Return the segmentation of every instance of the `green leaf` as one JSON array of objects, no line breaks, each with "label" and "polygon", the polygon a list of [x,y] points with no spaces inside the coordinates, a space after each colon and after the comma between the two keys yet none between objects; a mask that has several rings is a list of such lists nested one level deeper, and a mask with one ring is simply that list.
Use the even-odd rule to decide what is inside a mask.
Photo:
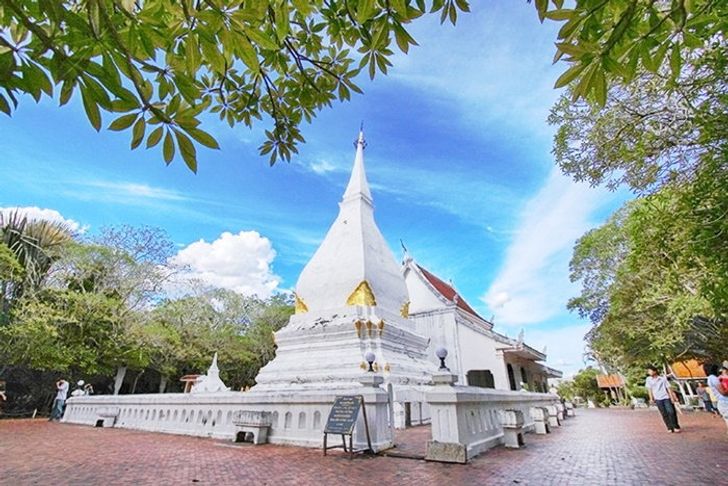
[{"label": "green leaf", "polygon": [[164,139],[163,148],[163,156],[166,164],[170,164],[174,157],[175,153],[175,148],[173,139],[169,130],[167,132]]},{"label": "green leaf", "polygon": [[594,86],[594,80],[596,72],[600,70],[599,65],[596,63],[591,65],[586,73],[582,77],[579,82],[574,89],[572,95],[572,99],[576,100],[581,97],[585,97],[593,90]]},{"label": "green leaf", "polygon": [[239,54],[246,66],[250,69],[256,72],[260,70],[260,66],[256,51],[253,45],[243,36],[239,36],[238,40],[239,50]]},{"label": "green leaf", "polygon": [[607,91],[606,78],[603,71],[597,67],[595,67],[595,71],[594,78],[592,82],[594,94],[595,99],[599,106],[603,107],[606,103],[607,95]]},{"label": "green leaf", "polygon": [[[403,16],[405,16],[407,11],[405,0],[390,0],[390,2],[395,12]],[[461,1],[463,0],[458,0]]]},{"label": "green leaf", "polygon": [[470,12],[470,6],[467,0],[455,0],[456,3],[459,9],[463,12]]},{"label": "green leaf", "polygon": [[81,85],[81,94],[84,107],[87,116],[92,125],[97,132],[101,129],[101,118],[98,106],[89,89],[87,89],[85,85]]},{"label": "green leaf", "polygon": [[75,81],[71,80],[67,80],[62,83],[61,91],[59,101],[59,106],[65,105],[70,99],[73,93],[75,85]]},{"label": "green leaf", "polygon": [[188,34],[185,43],[185,66],[188,74],[193,75],[198,69],[200,65],[200,51],[195,36],[192,34]]},{"label": "green leaf", "polygon": [[560,88],[568,84],[583,72],[586,67],[586,64],[580,63],[572,66],[559,77],[555,83],[554,87],[555,89]]},{"label": "green leaf", "polygon": [[374,6],[375,0],[360,0],[357,6],[356,19],[360,24],[364,24],[368,20],[370,19],[374,12]]},{"label": "green leaf", "polygon": [[288,0],[280,1],[278,6],[275,10],[275,25],[277,37],[281,41],[287,37],[289,30],[289,21]]},{"label": "green leaf", "polygon": [[9,116],[11,116],[11,111],[10,106],[4,96],[0,94],[0,110]]},{"label": "green leaf", "polygon": [[545,18],[545,15],[548,8],[548,0],[535,0],[535,7],[536,7],[539,19],[542,23]]},{"label": "green leaf", "polygon": [[193,128],[185,128],[184,130],[194,139],[201,144],[209,148],[216,149],[220,148],[217,141],[209,134],[201,129]]},{"label": "green leaf", "polygon": [[151,132],[147,140],[146,147],[149,148],[153,147],[157,145],[161,139],[163,132],[163,126],[159,126]]},{"label": "green leaf", "polygon": [[196,173],[197,169],[196,150],[190,138],[180,131],[175,130],[175,134],[177,139],[177,143],[179,147],[182,156],[186,164],[192,171]]},{"label": "green leaf", "polygon": [[549,11],[544,14],[544,17],[552,20],[559,21],[568,20],[572,18],[575,14],[575,10],[569,9],[557,9],[555,10]]},{"label": "green leaf", "polygon": [[198,89],[190,78],[181,74],[177,74],[174,78],[175,83],[180,93],[188,103],[193,104],[200,94]]},{"label": "green leaf", "polygon": [[556,43],[557,50],[563,53],[571,56],[577,59],[586,54],[591,52],[582,45],[578,44],[574,44],[563,42],[561,43]]},{"label": "green leaf", "polygon": [[677,79],[681,73],[682,61],[680,53],[680,46],[676,42],[673,46],[672,51],[670,57],[670,63],[671,71],[673,79]]},{"label": "green leaf", "polygon": [[138,116],[137,112],[131,114],[123,115],[115,120],[109,125],[108,129],[114,131],[119,131],[127,129],[128,127],[132,125]]},{"label": "green leaf", "polygon": [[700,48],[704,46],[704,42],[698,37],[686,31],[683,31],[683,42],[687,47],[694,48]]},{"label": "green leaf", "polygon": [[662,65],[665,57],[666,53],[670,46],[670,42],[666,40],[657,50],[654,59],[654,63],[657,69]]},{"label": "green leaf", "polygon": [[132,132],[131,150],[137,148],[140,144],[144,137],[146,126],[144,116],[141,116],[134,125]]},{"label": "green leaf", "polygon": [[257,44],[262,48],[268,50],[278,50],[279,46],[269,35],[256,29],[250,29],[245,31],[249,38]]}]

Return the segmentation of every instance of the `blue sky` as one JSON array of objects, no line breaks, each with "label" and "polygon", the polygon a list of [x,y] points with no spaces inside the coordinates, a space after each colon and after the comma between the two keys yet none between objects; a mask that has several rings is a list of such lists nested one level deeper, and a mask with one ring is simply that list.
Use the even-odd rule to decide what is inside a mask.
[{"label": "blue sky", "polygon": [[600,224],[627,196],[579,185],[560,175],[550,154],[553,130],[544,120],[559,93],[551,88],[563,67],[551,65],[556,26],[539,24],[533,6],[521,1],[473,6],[473,13],[462,16],[457,27],[440,26],[435,17],[416,22],[411,31],[421,46],[396,58],[389,76],[374,80],[360,79],[366,94],[327,110],[302,130],[308,142],[292,162],[271,167],[257,153],[264,126],[230,128],[210,119],[202,126],[219,138],[221,151],[200,149],[198,174],[193,174],[179,161],[166,168],[158,151],[129,150],[129,133],[96,132],[89,125],[77,96],[63,109],[47,99],[37,105],[27,98],[12,118],[0,117],[0,207],[34,207],[74,222],[90,234],[105,225],[127,223],[165,228],[180,249],[176,261],[190,265],[200,278],[246,292],[266,293],[291,288],[336,215],[354,155],[353,142],[361,120],[365,125],[367,170],[374,197],[378,224],[397,256],[401,238],[417,261],[446,280],[451,278],[462,295],[487,318],[495,316],[496,329],[513,336],[524,327],[527,343],[548,347],[549,364],[570,372],[581,367],[582,338],[589,325],[565,310],[565,301],[578,290],[568,282],[568,262],[575,239],[589,228]]}]

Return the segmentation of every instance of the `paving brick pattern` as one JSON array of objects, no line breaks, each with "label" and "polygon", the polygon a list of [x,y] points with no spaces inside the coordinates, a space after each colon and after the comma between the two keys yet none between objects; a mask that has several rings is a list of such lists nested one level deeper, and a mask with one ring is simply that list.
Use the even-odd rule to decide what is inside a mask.
[{"label": "paving brick pattern", "polygon": [[[132,484],[136,485],[197,484],[305,485],[310,484],[453,486],[462,484],[589,485],[713,485],[728,484],[728,441],[723,421],[703,413],[682,415],[683,434],[669,434],[664,430],[657,411],[599,410],[577,410],[578,415],[548,436],[526,435],[527,448],[519,450],[494,449],[464,465],[450,465],[390,457],[358,457],[350,461],[341,451],[324,458],[321,451],[271,445],[255,446],[214,440],[117,429],[105,429],[28,420],[0,420],[0,485],[51,484]],[[419,442],[427,439],[426,429],[415,429],[398,440]],[[406,443],[400,449],[414,451],[423,448],[420,444]]]}]

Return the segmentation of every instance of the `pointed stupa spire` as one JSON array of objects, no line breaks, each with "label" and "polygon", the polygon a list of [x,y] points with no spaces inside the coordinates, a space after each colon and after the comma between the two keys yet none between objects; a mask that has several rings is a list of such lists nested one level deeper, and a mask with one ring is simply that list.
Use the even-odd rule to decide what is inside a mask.
[{"label": "pointed stupa spire", "polygon": [[355,143],[356,153],[350,179],[339,208],[339,214],[316,252],[301,273],[296,288],[297,309],[301,312],[319,312],[339,309],[362,304],[386,310],[398,315],[402,305],[409,300],[405,282],[395,258],[379,230],[374,219],[372,199],[366,176],[364,162],[364,150],[367,145],[361,128]]},{"label": "pointed stupa spire", "polygon": [[356,151],[353,169],[350,179],[343,197],[343,202],[354,200],[362,199],[371,204],[372,200],[371,194],[365,172],[364,157],[364,150],[367,144],[364,137],[363,126],[360,129],[357,140],[355,142]]},{"label": "pointed stupa spire", "polygon": [[218,358],[218,354],[219,353],[215,352],[210,368],[208,370],[208,375],[209,377],[212,373],[219,374],[219,370],[217,362]]},{"label": "pointed stupa spire", "polygon": [[229,389],[222,381],[219,376],[219,370],[217,362],[218,355],[216,351],[211,364],[206,375],[200,375],[191,390],[191,393],[208,393],[229,391]]}]

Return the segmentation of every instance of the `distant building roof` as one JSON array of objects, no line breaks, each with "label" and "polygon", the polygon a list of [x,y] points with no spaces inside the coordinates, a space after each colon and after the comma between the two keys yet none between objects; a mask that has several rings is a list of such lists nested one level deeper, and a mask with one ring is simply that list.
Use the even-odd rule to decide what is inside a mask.
[{"label": "distant building roof", "polygon": [[452,286],[446,283],[436,276],[418,264],[417,267],[422,273],[431,285],[447,300],[456,304],[461,309],[479,318],[484,320],[457,292]]},{"label": "distant building roof", "polygon": [[670,367],[676,378],[681,379],[703,379],[707,378],[701,364],[697,360],[693,359],[689,360],[683,361],[673,363]]},{"label": "distant building roof", "polygon": [[597,382],[599,388],[621,388],[625,386],[624,378],[622,376],[614,374],[609,374],[607,375],[597,375]]}]

